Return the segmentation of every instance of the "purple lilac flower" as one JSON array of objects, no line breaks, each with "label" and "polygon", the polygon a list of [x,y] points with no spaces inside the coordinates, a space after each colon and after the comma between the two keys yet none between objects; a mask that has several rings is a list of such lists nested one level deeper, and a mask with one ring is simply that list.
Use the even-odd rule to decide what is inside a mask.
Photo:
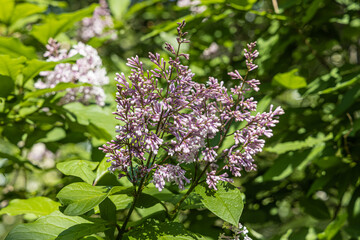
[{"label": "purple lilac flower", "polygon": [[114,24],[107,4],[105,0],[100,0],[99,2],[100,6],[95,9],[92,17],[88,17],[83,19],[81,23],[81,27],[79,33],[80,37],[83,41],[87,41],[94,37],[105,37],[109,36],[111,39],[115,40],[117,37],[116,33],[113,28]]},{"label": "purple lilac flower", "polygon": [[156,170],[154,173],[152,181],[159,190],[160,191],[165,187],[165,183],[168,182],[175,182],[179,187],[182,191],[185,187],[184,182],[190,183],[190,180],[185,177],[185,173],[186,171],[182,169],[179,165],[175,166],[175,165],[168,164],[166,165],[160,165]]},{"label": "purple lilac flower", "polygon": [[[277,117],[285,112],[278,106],[274,111],[272,105],[269,112],[253,114],[257,108],[257,102],[250,95],[250,90],[259,91],[259,80],[254,79],[248,80],[248,74],[256,68],[254,60],[258,55],[255,43],[248,44],[244,54],[246,59],[247,71],[243,76],[236,70],[228,74],[234,81],[234,87],[229,91],[222,82],[210,76],[206,84],[197,83],[193,79],[195,75],[188,66],[182,64],[180,58],[190,58],[187,54],[179,53],[167,42],[164,47],[175,56],[166,61],[157,53],[149,53],[149,58],[156,68],[147,71],[138,56],[129,58],[127,65],[132,68],[131,75],[117,74],[117,109],[114,113],[120,124],[117,128],[117,134],[116,139],[103,145],[102,149],[112,163],[111,171],[118,169],[120,173],[119,177],[126,176],[134,183],[140,178],[145,176],[152,177],[152,181],[160,191],[164,188],[167,181],[177,184],[181,190],[196,173],[184,171],[186,166],[192,164],[200,171],[205,171],[205,181],[210,188],[217,189],[216,184],[220,181],[233,182],[229,175],[240,176],[242,171],[252,171],[257,169],[253,157],[263,149],[265,142],[262,136],[271,137],[273,128],[278,122]],[[182,22],[177,29],[179,37],[177,39],[180,48],[181,44],[190,42],[184,38],[188,34],[182,31],[186,22]],[[231,123],[246,121],[246,126],[232,133],[228,133]],[[234,138],[234,144],[227,149],[220,152],[224,140],[229,137]],[[166,85],[166,89],[160,88],[160,82]],[[134,171],[135,163],[140,171]],[[214,141],[216,135],[220,140]]]},{"label": "purple lilac flower", "polygon": [[66,95],[60,100],[60,104],[65,104],[70,102],[79,101],[86,104],[92,99],[95,99],[96,103],[102,107],[105,103],[105,94],[101,86],[107,84],[109,82],[105,68],[102,67],[102,62],[96,50],[92,47],[81,42],[73,46],[69,51],[65,49],[61,48],[60,44],[53,39],[50,39],[46,46],[47,50],[44,55],[47,59],[47,61],[57,61],[71,57],[79,54],[83,56],[83,57],[77,60],[75,64],[65,63],[58,64],[53,71],[46,71],[40,72],[40,76],[44,76],[44,81],[39,80],[35,84],[35,88],[42,89],[55,87],[58,84],[62,82],[67,83],[88,83],[94,85],[90,87],[83,87],[68,89]]}]

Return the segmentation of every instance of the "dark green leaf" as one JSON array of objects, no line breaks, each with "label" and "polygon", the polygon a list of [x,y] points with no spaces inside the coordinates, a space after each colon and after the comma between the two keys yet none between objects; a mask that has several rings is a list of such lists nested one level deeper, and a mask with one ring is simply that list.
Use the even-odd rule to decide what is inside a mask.
[{"label": "dark green leaf", "polygon": [[116,207],[112,201],[108,198],[106,198],[99,206],[100,211],[100,215],[102,219],[107,221],[107,222],[111,223],[110,227],[105,232],[106,237],[111,240],[115,239],[114,236],[116,220],[117,220],[116,213]]},{"label": "dark green leaf", "polygon": [[159,203],[160,201],[156,198],[150,195],[143,193],[142,193],[139,198],[138,198],[136,203],[136,207],[141,208],[148,208],[153,206]]},{"label": "dark green leaf", "polygon": [[0,75],[0,97],[6,97],[12,93],[14,89],[15,85],[14,81],[11,77],[2,75]]},{"label": "dark green leaf", "polygon": [[208,186],[206,184],[198,185],[195,189],[196,193],[202,197],[202,201],[206,208],[219,217],[225,221],[237,226],[244,207],[242,198],[242,194],[239,189],[238,189],[229,183],[221,182],[217,184],[218,190],[208,189]]},{"label": "dark green leaf", "polygon": [[311,216],[312,216],[317,219],[329,219],[330,217],[330,215],[329,210],[324,202],[320,200],[316,200],[308,198],[302,198],[300,201],[300,205],[303,207],[305,212]]},{"label": "dark green leaf", "polygon": [[109,194],[109,188],[105,187],[97,186],[93,186],[87,183],[79,182],[81,183],[73,183],[65,187],[58,193],[57,197],[60,201],[65,207],[64,214],[72,216],[81,215],[91,210],[96,206],[100,204]]}]

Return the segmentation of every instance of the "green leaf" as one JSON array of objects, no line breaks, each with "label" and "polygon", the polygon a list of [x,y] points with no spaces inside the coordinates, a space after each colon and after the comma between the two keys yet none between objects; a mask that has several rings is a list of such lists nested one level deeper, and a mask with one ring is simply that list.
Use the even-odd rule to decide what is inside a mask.
[{"label": "green leaf", "polygon": [[53,70],[55,66],[61,63],[72,63],[70,64],[76,63],[76,61],[83,57],[79,54],[76,54],[76,55],[69,58],[64,59],[60,61],[54,62],[50,62],[42,61],[37,59],[33,59],[29,61],[26,63],[27,65],[23,70],[24,80],[23,78],[24,83],[30,79],[34,78],[35,77],[42,71],[44,71]]},{"label": "green leaf", "polygon": [[8,76],[15,80],[24,66],[23,64],[26,60],[26,57],[12,58],[8,55],[0,55],[0,75]]},{"label": "green leaf", "polygon": [[242,194],[239,189],[238,189],[229,183],[221,182],[217,184],[218,191],[212,189],[208,189],[208,186],[206,184],[198,185],[195,189],[196,193],[202,197],[202,201],[206,208],[219,217],[225,221],[237,226],[244,207],[242,198]]},{"label": "green leaf", "polygon": [[332,133],[329,133],[326,137],[323,133],[319,132],[316,138],[310,136],[303,141],[297,141],[281,143],[278,144],[273,147],[268,147],[264,149],[269,152],[273,152],[278,154],[282,154],[290,151],[294,151],[307,148],[314,147],[314,146],[319,144],[330,140],[334,137]]},{"label": "green leaf", "polygon": [[227,0],[228,4],[230,4],[230,6],[238,10],[246,11],[250,10],[256,1],[252,0]]},{"label": "green leaf", "polygon": [[318,234],[318,239],[324,239],[329,240],[333,239],[338,232],[342,229],[346,222],[348,216],[346,212],[343,213],[338,215],[338,217],[328,225],[323,233]]},{"label": "green leaf", "polygon": [[336,91],[350,86],[356,83],[360,80],[360,75],[357,75],[357,76],[349,80],[349,81],[337,83],[335,87],[328,88],[319,92],[319,94],[326,94],[331,93]]},{"label": "green leaf", "polygon": [[272,84],[277,84],[289,89],[297,89],[306,87],[307,85],[305,78],[302,77],[297,75],[298,69],[294,69],[290,71],[285,73],[279,73],[275,75],[272,82],[274,83]]},{"label": "green leaf", "polygon": [[50,131],[47,133],[45,137],[38,140],[36,141],[39,142],[44,142],[42,143],[51,142],[55,142],[60,140],[66,137],[66,133],[64,129],[60,127],[55,127],[57,128],[54,128]]},{"label": "green leaf", "polygon": [[64,214],[72,216],[81,215],[91,210],[96,206],[100,204],[109,194],[109,188],[101,186],[93,186],[87,183],[79,182],[81,183],[73,183],[65,187],[58,193],[57,197],[60,201],[65,207]]},{"label": "green leaf", "polygon": [[300,205],[303,207],[305,212],[311,216],[315,217],[314,218],[322,220],[323,219],[327,219],[331,218],[330,213],[326,205],[323,201],[319,200],[316,200],[308,198],[302,198],[300,201]]},{"label": "green leaf", "polygon": [[157,4],[155,3],[160,2],[160,0],[150,0],[146,1],[138,2],[137,3],[132,5],[131,7],[127,12],[125,17],[128,18],[134,15],[136,12],[141,11],[141,10],[151,6],[152,5]]},{"label": "green leaf", "polygon": [[116,207],[116,210],[120,210],[125,209],[130,207],[130,203],[132,203],[133,199],[133,197],[131,197],[126,194],[115,194],[117,195],[113,195],[109,196],[109,199],[113,202]]},{"label": "green leaf", "polygon": [[0,215],[4,214],[8,214],[13,216],[18,215],[30,213],[34,214],[38,216],[42,216],[47,215],[57,210],[58,210],[58,208],[61,204],[50,199],[45,197],[33,197],[35,198],[25,199],[15,199],[10,201],[9,205],[4,208],[3,207],[0,211]]},{"label": "green leaf", "polygon": [[[118,123],[118,120],[114,116],[110,108],[102,108],[98,105],[84,106],[83,104],[74,102],[75,103],[69,103],[63,107],[75,115],[78,122],[79,123],[87,126],[91,124],[95,126],[90,126],[90,130],[92,130],[94,134],[99,134],[98,137],[110,136],[114,137],[116,133],[115,131],[115,127]],[[102,132],[102,130],[106,130],[107,134]],[[99,116],[101,116],[101,121],[99,121]]]},{"label": "green leaf", "polygon": [[11,77],[2,75],[0,75],[0,97],[6,97],[12,93],[14,89],[15,85],[14,81]]},{"label": "green leaf", "polygon": [[185,228],[181,223],[175,222],[159,222],[152,219],[147,221],[142,225],[132,230],[124,235],[130,240],[144,240],[148,239],[169,240],[178,239],[183,240],[206,239],[206,238],[197,233],[193,233],[185,229]]},{"label": "green leaf", "polygon": [[62,172],[63,174],[68,175],[75,176],[80,178],[89,184],[92,184],[95,178],[95,173],[92,171],[97,167],[98,163],[97,162],[93,162],[84,160],[73,160],[69,161],[63,162],[57,164],[56,166],[58,170]]},{"label": "green leaf", "polygon": [[52,93],[65,90],[70,88],[87,87],[92,86],[91,84],[85,83],[76,84],[74,83],[58,83],[54,88],[42,89],[32,92],[26,94],[24,98],[25,99],[31,98],[34,97],[39,97],[43,95],[48,93]]},{"label": "green leaf", "polygon": [[333,173],[327,173],[326,171],[326,175],[318,178],[312,183],[310,189],[308,191],[306,196],[309,197],[316,191],[322,189],[323,189],[323,187],[333,179],[334,175]]},{"label": "green leaf", "polygon": [[96,171],[96,176],[94,182],[97,183],[103,176],[109,172],[108,168],[111,166],[111,162],[108,162],[106,156],[100,163],[97,168]]},{"label": "green leaf", "polygon": [[110,0],[108,1],[110,10],[113,15],[117,20],[121,20],[125,14],[131,2],[131,0],[124,0],[120,1],[116,0]]},{"label": "green leaf", "polygon": [[[174,21],[169,21],[159,25],[154,30],[147,34],[140,38],[142,39],[139,40],[143,41],[147,39],[151,38],[163,32],[166,32],[171,30],[176,29],[177,25],[178,22],[182,22],[184,20],[188,23],[193,20],[197,18],[201,18],[202,16],[202,14],[198,14],[194,15],[191,14],[180,18]],[[130,8],[129,13],[131,10]]]},{"label": "green leaf", "polygon": [[37,57],[35,49],[33,47],[25,46],[19,39],[10,37],[0,37],[0,54],[9,55],[9,56],[14,58],[23,56],[29,59],[35,58]]},{"label": "green leaf", "polygon": [[105,232],[106,238],[112,240],[116,238],[114,238],[116,219],[117,221],[116,212],[116,207],[112,201],[108,198],[107,198],[99,205],[100,213],[101,218],[109,222],[110,223],[110,227]]},{"label": "green leaf", "polygon": [[93,4],[86,8],[70,13],[65,13],[57,15],[53,14],[50,14],[46,17],[41,25],[34,25],[33,30],[32,28],[31,34],[40,42],[45,45],[47,44],[49,38],[55,38],[59,34],[73,27],[76,22],[81,20],[85,17],[90,17],[93,12],[97,4]]},{"label": "green leaf", "polygon": [[307,9],[303,18],[302,19],[303,24],[304,24],[310,21],[315,15],[319,8],[324,7],[323,0],[313,0],[310,5]]},{"label": "green leaf", "polygon": [[291,175],[296,170],[301,170],[305,168],[307,164],[315,159],[320,156],[325,147],[325,143],[321,143],[310,149],[312,150],[307,150],[300,153],[293,153],[291,152],[287,154],[283,155],[277,159],[273,165],[265,173],[260,179],[263,181],[267,181],[271,180],[274,181],[278,181],[283,179]]},{"label": "green leaf", "polygon": [[151,195],[144,193],[142,193],[138,199],[136,203],[136,207],[139,208],[148,208],[153,206],[161,202],[156,198]]},{"label": "green leaf", "polygon": [[6,24],[7,25],[9,25],[10,21],[10,19],[12,15],[14,8],[15,4],[15,0],[3,0],[1,1],[0,14],[0,22],[2,22]]},{"label": "green leaf", "polygon": [[79,239],[82,237],[90,235],[95,233],[100,232],[105,230],[105,224],[101,221],[95,222],[95,223],[80,217],[67,216],[58,211],[56,211],[51,214],[40,218],[33,223],[25,224],[21,224],[14,227],[5,239],[8,240],[17,240],[21,239],[32,240],[68,240]]},{"label": "green leaf", "polygon": [[19,20],[25,18],[34,14],[40,13],[45,11],[46,9],[46,7],[33,4],[29,3],[23,3],[19,4],[16,4],[15,8],[12,14],[10,22],[13,24],[17,22]]}]

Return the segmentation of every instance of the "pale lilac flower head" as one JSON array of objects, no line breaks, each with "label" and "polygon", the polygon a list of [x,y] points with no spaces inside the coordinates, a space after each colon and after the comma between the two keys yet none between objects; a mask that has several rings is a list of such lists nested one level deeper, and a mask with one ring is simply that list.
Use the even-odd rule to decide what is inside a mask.
[{"label": "pale lilac flower head", "polygon": [[88,83],[94,86],[84,86],[76,88],[68,89],[66,95],[61,99],[60,104],[62,104],[77,101],[87,104],[90,100],[94,99],[97,104],[101,106],[105,105],[105,94],[102,86],[109,82],[105,68],[102,67],[102,61],[97,52],[94,48],[81,42],[73,46],[69,51],[61,48],[59,43],[52,39],[49,39],[48,45],[46,46],[47,50],[43,56],[47,57],[47,61],[59,61],[79,54],[84,57],[77,60],[75,64],[63,63],[56,65],[53,71],[46,71],[40,72],[40,75],[44,77],[43,81],[40,80],[35,83],[35,87],[39,89],[52,88],[61,83]]},{"label": "pale lilac flower head", "polygon": [[[182,190],[189,181],[195,177],[202,177],[201,181],[206,182],[210,188],[217,189],[216,185],[220,181],[232,182],[231,176],[240,176],[243,170],[248,171],[257,170],[253,157],[263,149],[265,142],[263,136],[272,137],[272,129],[278,121],[277,117],[285,112],[279,107],[274,110],[272,106],[270,112],[256,113],[258,103],[250,95],[251,90],[259,91],[259,80],[254,79],[248,80],[248,73],[254,69],[254,61],[258,54],[257,50],[254,50],[256,43],[251,43],[245,51],[247,69],[242,76],[239,71],[229,73],[234,82],[234,88],[228,90],[222,82],[210,76],[206,84],[197,83],[194,79],[195,75],[188,66],[181,64],[180,58],[190,59],[188,55],[180,52],[167,42],[164,48],[174,55],[167,62],[157,53],[149,53],[149,59],[155,65],[153,69],[147,70],[138,56],[129,58],[127,65],[132,68],[129,77],[123,74],[117,74],[117,109],[114,114],[120,121],[117,131],[116,139],[103,145],[102,149],[112,163],[111,171],[119,170],[119,177],[126,176],[134,183],[143,177],[150,178],[157,188],[161,191],[167,182],[176,183]],[[188,34],[182,31],[186,22],[181,22],[177,28],[179,49],[181,44],[189,42],[184,37]],[[235,122],[246,122],[246,126],[233,132],[229,132],[230,126]],[[221,147],[227,138],[233,138],[234,144],[226,149]],[[192,171],[184,169],[197,169]]]},{"label": "pale lilac flower head", "polygon": [[187,183],[190,183],[190,180],[185,177],[185,173],[186,171],[181,168],[181,167],[177,165],[177,166],[171,164],[168,164],[164,165],[160,165],[156,170],[154,173],[152,181],[159,190],[160,191],[165,187],[165,183],[168,182],[175,182],[179,187],[182,191],[185,188],[184,181]]},{"label": "pale lilac flower head", "polygon": [[80,37],[83,41],[87,41],[94,37],[104,37],[109,36],[114,41],[117,37],[116,33],[114,30],[114,24],[107,5],[106,0],[100,0],[99,2],[100,6],[95,9],[92,17],[88,17],[83,19],[81,23],[81,27],[79,33]]},{"label": "pale lilac flower head", "polygon": [[210,46],[204,50],[201,56],[205,59],[209,59],[219,56],[220,51],[220,47],[219,46],[216,42],[212,42]]}]

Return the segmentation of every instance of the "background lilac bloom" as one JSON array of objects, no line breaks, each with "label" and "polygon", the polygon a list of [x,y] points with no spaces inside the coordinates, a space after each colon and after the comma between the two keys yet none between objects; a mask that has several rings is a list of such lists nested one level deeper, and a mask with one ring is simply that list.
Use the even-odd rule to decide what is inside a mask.
[{"label": "background lilac bloom", "polygon": [[108,8],[108,3],[104,0],[99,1],[100,6],[95,9],[92,17],[88,17],[83,19],[81,23],[81,27],[79,30],[79,36],[81,40],[86,41],[94,37],[109,37],[114,40],[118,37],[114,29],[114,24]]},{"label": "background lilac bloom", "polygon": [[[119,177],[126,176],[134,183],[144,176],[150,178],[160,192],[165,186],[166,181],[177,184],[180,189],[184,189],[184,184],[201,172],[200,177],[206,176],[206,182],[210,188],[217,189],[216,184],[220,181],[233,182],[229,174],[240,176],[242,170],[248,171],[257,170],[253,157],[263,149],[265,142],[263,136],[272,137],[272,129],[278,121],[276,117],[284,113],[280,106],[275,109],[271,106],[270,111],[256,114],[257,101],[249,94],[250,90],[259,91],[259,80],[254,79],[248,80],[248,73],[258,67],[253,61],[259,54],[255,48],[256,42],[248,44],[244,55],[246,59],[247,73],[243,76],[237,71],[229,73],[236,86],[229,91],[218,79],[210,77],[206,84],[200,84],[193,80],[195,76],[189,67],[181,63],[180,57],[188,59],[188,55],[179,52],[181,44],[190,42],[184,38],[187,33],[183,32],[184,22],[179,24],[177,41],[179,45],[177,50],[167,42],[164,47],[175,56],[166,61],[157,53],[149,53],[149,60],[155,64],[155,68],[147,71],[137,55],[128,59],[127,65],[132,68],[131,75],[117,74],[118,90],[116,98],[117,103],[116,118],[120,120],[120,124],[117,129],[118,134],[115,140],[109,142],[101,148],[112,163],[111,171],[119,170]],[[235,122],[246,122],[246,126],[229,134],[230,126]],[[220,150],[226,138],[233,138],[234,144],[227,149]],[[185,170],[188,164],[195,164],[195,172]],[[166,89],[160,88],[160,82],[166,83]],[[216,135],[220,139],[215,141]]]},{"label": "background lilac bloom", "polygon": [[63,48],[54,39],[50,39],[46,46],[47,50],[43,57],[47,57],[47,61],[57,61],[71,57],[79,54],[84,57],[77,60],[75,64],[65,63],[58,64],[53,71],[44,71],[39,74],[45,78],[35,83],[35,87],[39,89],[52,88],[61,83],[88,83],[94,86],[84,87],[85,86],[69,89],[66,90],[66,95],[60,100],[60,104],[65,104],[70,102],[79,101],[86,104],[88,104],[93,98],[97,104],[104,107],[105,101],[105,94],[102,85],[108,84],[109,80],[105,69],[102,65],[102,61],[97,52],[94,48],[81,42],[73,46],[69,51]]}]

